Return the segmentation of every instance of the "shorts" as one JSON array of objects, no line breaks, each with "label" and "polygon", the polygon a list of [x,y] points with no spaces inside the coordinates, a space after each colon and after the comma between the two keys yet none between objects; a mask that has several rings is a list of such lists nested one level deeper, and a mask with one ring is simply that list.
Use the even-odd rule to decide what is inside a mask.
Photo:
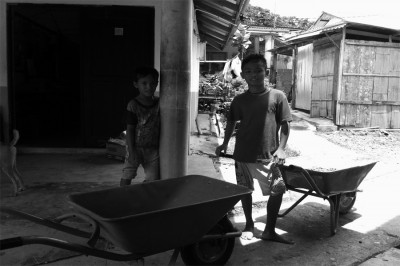
[{"label": "shorts", "polygon": [[124,179],[133,179],[136,177],[139,166],[142,165],[145,175],[145,180],[147,181],[160,180],[160,175],[159,170],[160,166],[159,153],[158,148],[143,148],[135,147],[135,153],[133,156],[129,154],[128,149],[126,149],[126,154],[122,177]]},{"label": "shorts", "polygon": [[273,196],[282,194],[286,192],[286,187],[280,171],[278,167],[273,163],[269,160],[261,160],[255,163],[248,163],[235,161],[235,168],[237,184],[244,186],[254,191],[254,178],[258,181],[263,195],[266,196],[270,195]]}]

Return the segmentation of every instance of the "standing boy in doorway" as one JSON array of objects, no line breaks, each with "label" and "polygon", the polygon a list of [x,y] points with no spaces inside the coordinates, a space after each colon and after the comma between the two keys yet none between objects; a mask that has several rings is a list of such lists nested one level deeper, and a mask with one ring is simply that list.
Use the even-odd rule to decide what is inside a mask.
[{"label": "standing boy in doorway", "polygon": [[[274,241],[289,244],[293,244],[275,232],[276,223],[283,196],[286,189],[278,167],[274,164],[283,164],[285,160],[285,147],[289,136],[291,113],[286,97],[282,91],[272,89],[263,83],[266,76],[266,61],[263,55],[253,54],[245,58],[242,63],[242,75],[248,85],[248,91],[235,97],[230,108],[223,144],[216,148],[216,155],[220,156],[221,152],[226,152],[228,144],[234,130],[237,120],[241,123],[236,136],[236,142],[233,157],[235,161],[235,167],[237,183],[254,190],[254,179],[259,180],[263,195],[270,195],[267,205],[267,219],[265,229],[260,237],[262,240]],[[252,216],[252,194],[242,197],[242,205],[246,220],[246,224],[242,235],[243,239],[252,239],[254,231],[254,222]]]},{"label": "standing boy in doorway", "polygon": [[159,168],[159,148],[160,126],[159,97],[153,96],[158,84],[159,73],[156,69],[147,67],[141,67],[135,70],[134,85],[139,91],[139,95],[129,102],[127,108],[127,129],[126,134],[127,152],[124,165],[122,177],[120,181],[120,186],[130,185],[132,180],[137,174],[137,170],[140,164],[144,168],[145,176],[145,180],[147,181],[160,179]]}]

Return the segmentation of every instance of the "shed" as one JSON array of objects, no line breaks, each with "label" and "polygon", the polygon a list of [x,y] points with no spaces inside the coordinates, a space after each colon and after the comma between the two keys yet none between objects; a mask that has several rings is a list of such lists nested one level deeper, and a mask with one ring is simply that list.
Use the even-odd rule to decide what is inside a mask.
[{"label": "shed", "polygon": [[310,117],[325,117],[333,120],[336,125],[348,127],[375,127],[395,129],[400,127],[400,30],[381,27],[348,21],[336,16],[324,12],[308,30],[286,39],[290,46],[274,50],[275,53],[285,53],[292,48],[295,63],[293,80],[294,90],[292,107],[305,110],[310,112]]}]

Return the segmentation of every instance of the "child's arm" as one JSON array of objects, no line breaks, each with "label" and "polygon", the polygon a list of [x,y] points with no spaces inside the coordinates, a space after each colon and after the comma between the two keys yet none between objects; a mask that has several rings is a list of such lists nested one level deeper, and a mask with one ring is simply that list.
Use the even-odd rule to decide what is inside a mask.
[{"label": "child's arm", "polygon": [[133,148],[135,144],[135,132],[136,126],[134,125],[128,124],[127,127],[126,138],[126,142],[128,147],[128,151],[130,155],[133,155]]},{"label": "child's arm", "polygon": [[129,102],[126,115],[127,128],[126,135],[126,142],[128,149],[129,154],[133,156],[134,146],[136,145],[135,141],[136,127],[138,123],[138,119],[137,115],[134,111],[133,104]]},{"label": "child's arm", "polygon": [[236,121],[227,121],[227,125],[226,126],[224,140],[222,144],[217,147],[215,152],[217,156],[220,156],[221,152],[227,153],[226,152],[226,151],[228,147],[229,141],[234,131],[236,123]]},{"label": "child's arm", "polygon": [[288,121],[283,121],[281,124],[280,137],[280,141],[278,149],[277,149],[273,155],[275,162],[278,163],[283,164],[285,160],[286,155],[285,150],[286,145],[289,137],[290,131],[290,126]]}]

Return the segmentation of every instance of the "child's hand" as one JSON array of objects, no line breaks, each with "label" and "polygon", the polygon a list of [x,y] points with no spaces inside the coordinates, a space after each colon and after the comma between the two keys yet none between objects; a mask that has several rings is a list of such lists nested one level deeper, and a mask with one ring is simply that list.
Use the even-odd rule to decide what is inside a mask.
[{"label": "child's hand", "polygon": [[219,157],[222,151],[223,152],[224,152],[225,155],[227,148],[228,145],[227,144],[223,144],[217,147],[215,152],[216,156],[217,156]]},{"label": "child's hand", "polygon": [[281,148],[278,148],[273,155],[273,159],[275,163],[283,165],[285,162],[286,155],[285,151]]}]

